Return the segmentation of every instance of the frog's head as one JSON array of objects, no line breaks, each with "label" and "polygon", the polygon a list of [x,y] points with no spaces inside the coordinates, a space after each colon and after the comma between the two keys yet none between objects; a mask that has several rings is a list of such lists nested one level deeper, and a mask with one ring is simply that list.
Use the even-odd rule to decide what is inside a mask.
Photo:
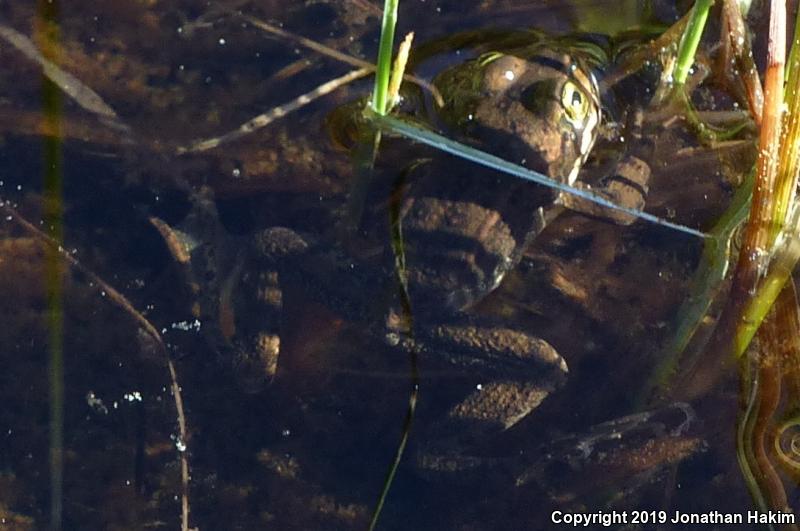
[{"label": "frog's head", "polygon": [[443,116],[446,121],[462,130],[482,147],[502,157],[544,173],[555,179],[573,184],[593,145],[601,117],[598,85],[593,75],[582,68],[569,55],[539,48],[530,54],[487,54],[446,72],[436,81],[449,85],[441,90],[447,93]]}]

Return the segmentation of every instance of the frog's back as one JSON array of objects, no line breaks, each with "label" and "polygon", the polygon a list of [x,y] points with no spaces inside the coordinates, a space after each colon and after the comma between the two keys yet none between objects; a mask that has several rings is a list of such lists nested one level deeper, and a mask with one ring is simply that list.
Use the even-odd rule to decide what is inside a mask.
[{"label": "frog's back", "polygon": [[451,158],[421,169],[403,206],[401,214],[409,290],[414,310],[429,313],[441,310],[447,313],[468,308],[494,289],[508,271],[514,268],[530,240],[543,226],[538,206],[549,202],[553,196],[549,190],[532,184],[508,179],[498,173],[484,170]]}]

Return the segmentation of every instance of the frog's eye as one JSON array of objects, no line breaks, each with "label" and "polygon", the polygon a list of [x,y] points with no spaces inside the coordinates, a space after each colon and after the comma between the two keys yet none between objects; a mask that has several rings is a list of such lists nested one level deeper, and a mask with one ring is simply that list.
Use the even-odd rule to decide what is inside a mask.
[{"label": "frog's eye", "polygon": [[561,101],[568,118],[573,122],[582,122],[586,117],[589,111],[589,100],[577,85],[571,81],[566,81],[562,90]]}]

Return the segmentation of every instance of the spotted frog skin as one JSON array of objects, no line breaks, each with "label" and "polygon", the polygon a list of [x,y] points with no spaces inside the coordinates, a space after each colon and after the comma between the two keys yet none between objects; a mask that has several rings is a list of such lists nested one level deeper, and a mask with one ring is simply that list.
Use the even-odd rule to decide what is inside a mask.
[{"label": "spotted frog skin", "polygon": [[[409,287],[415,312],[424,312],[429,304],[438,310],[443,304],[453,311],[464,311],[496,288],[506,274],[517,265],[525,249],[562,205],[626,224],[634,219],[601,209],[543,187],[484,171],[451,158],[438,159],[413,173],[400,214],[408,259]],[[448,135],[541,172],[562,183],[577,185],[577,177],[595,142],[601,118],[597,81],[568,55],[542,48],[506,54],[490,53],[441,73],[434,82],[445,95],[445,105],[436,116],[448,128]],[[600,188],[591,191],[626,207],[643,208],[650,169],[640,160],[630,156],[621,162]]]},{"label": "spotted frog skin", "polygon": [[[415,164],[405,172],[400,186],[392,185],[404,249],[408,295],[415,325],[411,333],[403,335],[404,319],[395,298],[379,334],[388,341],[420,352],[422,364],[435,361],[472,376],[482,382],[474,392],[452,407],[444,420],[435,426],[419,459],[422,468],[457,471],[474,465],[468,456],[469,439],[505,430],[526,416],[565,380],[568,365],[547,341],[472,314],[472,307],[493,291],[519,262],[527,246],[544,227],[553,210],[586,206],[592,216],[605,214],[541,186],[513,179],[456,159],[440,158]],[[281,340],[276,328],[281,302],[280,284],[292,278],[322,292],[337,310],[368,305],[396,284],[386,209],[366,212],[360,230],[379,234],[384,243],[381,260],[362,260],[349,254],[330,236],[309,236],[281,226],[263,229],[248,241],[220,243],[212,198],[198,196],[193,214],[184,226],[185,232],[215,233],[217,242],[195,246],[191,257],[196,279],[204,278],[210,294],[196,309],[203,322],[222,322],[222,326],[207,326],[219,351],[233,364],[248,388],[257,389],[277,371]],[[432,117],[450,136],[541,172],[558,181],[574,185],[592,149],[602,117],[597,82],[572,56],[542,46],[482,55],[443,72],[434,81],[445,95],[445,105]],[[627,159],[596,193],[636,209],[643,206],[650,170],[638,159]],[[632,219],[611,214],[617,223],[630,223]],[[224,249],[234,249],[233,258],[223,258]]]}]

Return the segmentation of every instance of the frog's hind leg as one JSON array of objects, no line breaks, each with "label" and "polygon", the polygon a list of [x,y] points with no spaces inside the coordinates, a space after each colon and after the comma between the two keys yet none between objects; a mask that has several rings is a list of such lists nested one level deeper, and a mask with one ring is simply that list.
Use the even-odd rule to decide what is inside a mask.
[{"label": "frog's hind leg", "polygon": [[564,382],[568,370],[565,360],[545,341],[520,331],[504,328],[467,324],[463,325],[440,325],[433,328],[428,335],[426,349],[434,348],[446,358],[447,362],[473,374],[480,374],[484,380],[462,401],[450,408],[444,419],[433,427],[425,437],[424,447],[418,454],[417,462],[421,470],[431,472],[477,472],[491,465],[492,459],[479,456],[475,451],[487,440],[513,426],[539,406],[544,399]]},{"label": "frog's hind leg", "polygon": [[199,322],[206,341],[219,358],[222,366],[230,369],[240,388],[247,392],[257,392],[272,380],[277,371],[280,348],[280,338],[278,332],[282,310],[282,293],[279,285],[277,272],[263,263],[258,252],[248,239],[231,236],[220,222],[213,193],[210,189],[203,188],[191,195],[192,209],[175,229],[158,220],[153,220],[179,266],[194,298],[192,313]]},{"label": "frog's hind leg", "polygon": [[225,339],[225,347],[230,353],[230,361],[240,387],[247,392],[258,392],[274,378],[278,371],[278,362],[282,347],[280,329],[283,313],[283,293],[280,270],[282,262],[304,253],[308,247],[305,239],[291,229],[280,227],[273,227],[259,232],[244,245],[243,259],[238,262],[220,288],[220,301],[229,300],[229,308],[237,310],[228,318],[235,321]]}]

